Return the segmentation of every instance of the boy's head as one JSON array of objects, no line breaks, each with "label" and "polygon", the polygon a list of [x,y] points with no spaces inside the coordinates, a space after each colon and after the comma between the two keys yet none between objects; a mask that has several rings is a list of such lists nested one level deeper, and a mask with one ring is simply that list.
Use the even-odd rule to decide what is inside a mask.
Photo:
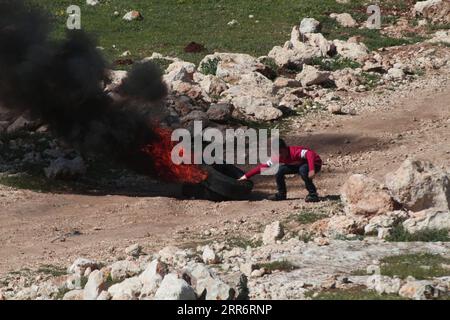
[{"label": "boy's head", "polygon": [[287,144],[284,139],[279,138],[278,141],[279,150],[279,154],[281,158],[286,158],[289,154],[289,149]]}]

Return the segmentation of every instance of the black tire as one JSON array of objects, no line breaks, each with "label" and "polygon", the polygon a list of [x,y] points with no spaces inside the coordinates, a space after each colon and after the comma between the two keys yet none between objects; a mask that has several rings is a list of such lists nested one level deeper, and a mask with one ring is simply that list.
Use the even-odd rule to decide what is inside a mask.
[{"label": "black tire", "polygon": [[244,172],[238,168],[232,165],[215,165],[213,166],[204,166],[203,168],[208,174],[208,178],[201,183],[206,189],[229,200],[239,200],[248,198],[253,188],[253,182],[249,180],[241,181],[236,180],[244,175]]},{"label": "black tire", "polygon": [[200,198],[215,201],[238,200],[247,199],[253,188],[253,182],[249,180],[243,181],[238,181],[237,179],[243,176],[244,172],[238,168],[232,165],[217,165],[209,166],[205,165],[201,168],[208,173],[208,178],[200,184],[187,184],[183,185],[183,194],[188,197]]}]

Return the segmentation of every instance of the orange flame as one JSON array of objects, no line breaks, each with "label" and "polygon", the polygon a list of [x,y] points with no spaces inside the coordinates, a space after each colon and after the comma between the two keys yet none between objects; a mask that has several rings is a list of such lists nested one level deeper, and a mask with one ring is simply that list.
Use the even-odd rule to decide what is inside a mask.
[{"label": "orange flame", "polygon": [[[172,150],[175,146],[177,142],[171,141],[172,132],[168,129],[156,128],[153,131],[158,137],[157,141],[147,145],[142,148],[143,152],[152,159],[155,171],[159,178],[170,181],[193,183],[199,183],[208,178],[208,174],[196,165],[184,164],[177,165],[172,162],[171,155]],[[181,153],[183,153],[182,149]]]}]

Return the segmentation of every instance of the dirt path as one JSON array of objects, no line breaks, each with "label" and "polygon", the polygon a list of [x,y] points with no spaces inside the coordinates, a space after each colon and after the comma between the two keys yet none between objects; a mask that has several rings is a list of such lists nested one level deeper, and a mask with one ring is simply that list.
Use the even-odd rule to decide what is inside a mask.
[{"label": "dirt path", "polygon": [[[297,177],[289,178],[290,193],[288,202],[274,203],[265,200],[219,203],[163,197],[98,196],[39,193],[0,187],[0,273],[47,264],[67,265],[79,256],[107,259],[119,253],[121,248],[137,241],[148,250],[187,239],[186,234],[204,234],[206,238],[214,236],[216,230],[226,231],[230,236],[244,231],[250,236],[256,232],[257,225],[276,219],[278,215],[291,212],[303,204],[304,190],[297,187],[300,182]],[[312,120],[317,124],[312,132],[305,134],[301,131],[293,131],[288,142],[307,145],[317,150],[328,163],[317,181],[322,194],[336,195],[348,175],[358,172],[367,173],[381,180],[387,172],[395,170],[407,156],[430,160],[439,165],[450,164],[450,85],[448,77],[442,76],[439,86],[412,89],[402,93],[403,97],[394,96],[387,102],[353,116],[325,116],[321,118],[301,119],[302,123]],[[268,178],[257,178],[257,191],[268,193],[273,191],[274,182]],[[370,93],[367,98],[376,104],[378,94]]]}]

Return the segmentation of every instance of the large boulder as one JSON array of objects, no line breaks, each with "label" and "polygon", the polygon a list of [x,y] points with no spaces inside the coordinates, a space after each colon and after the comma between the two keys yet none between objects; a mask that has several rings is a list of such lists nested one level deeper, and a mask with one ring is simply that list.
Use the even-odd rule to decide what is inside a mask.
[{"label": "large boulder", "polygon": [[128,77],[128,73],[127,71],[119,70],[109,70],[108,69],[107,74],[108,83],[105,88],[105,91],[114,91],[121,86],[124,80]]},{"label": "large boulder", "polygon": [[339,14],[335,13],[331,13],[329,17],[337,21],[338,24],[343,27],[355,27],[358,25],[357,23],[349,13],[343,13]]},{"label": "large boulder", "polygon": [[305,63],[309,63],[313,58],[318,57],[326,56],[334,50],[334,46],[332,42],[328,41],[321,33],[310,33],[302,34],[297,26],[292,29],[290,41],[286,42],[283,47],[279,46],[274,47],[269,53],[268,56],[273,59],[278,66],[285,68],[300,68]]},{"label": "large boulder", "polygon": [[238,96],[232,98],[231,102],[237,110],[238,110],[248,118],[252,120],[259,121],[269,121],[278,119],[282,117],[283,115],[282,111],[274,107],[273,103],[268,99],[263,97],[259,97],[250,95],[244,95]]},{"label": "large boulder", "polygon": [[157,259],[155,259],[149,264],[141,275],[139,275],[139,279],[143,285],[143,287],[141,290],[141,294],[140,298],[146,298],[154,295],[161,283],[164,277],[167,273],[168,268],[166,264]]},{"label": "large boulder", "polygon": [[7,126],[6,131],[8,133],[13,133],[24,130],[33,130],[37,128],[40,124],[41,122],[34,119],[27,114],[25,113],[15,119],[12,123]]},{"label": "large boulder", "polygon": [[83,160],[81,157],[77,157],[71,160],[61,157],[50,163],[49,167],[45,168],[44,171],[47,178],[52,179],[75,179],[85,174],[87,169]]},{"label": "large boulder", "polygon": [[185,280],[181,279],[180,280],[176,274],[167,274],[164,278],[160,286],[155,295],[155,300],[196,300],[196,295],[194,290]]},{"label": "large boulder", "polygon": [[420,231],[432,229],[435,230],[450,230],[450,211],[442,211],[433,208],[414,213],[411,213],[411,217],[405,221],[403,223],[404,228],[411,233],[415,233]]},{"label": "large boulder", "polygon": [[214,54],[205,56],[205,57],[200,63],[200,72],[203,66],[213,61],[217,61],[217,67],[215,75],[230,82],[235,81],[240,79],[242,75],[264,69],[264,65],[255,58],[247,54],[229,53],[214,53]]},{"label": "large boulder", "polygon": [[163,77],[165,82],[171,87],[173,87],[173,83],[178,81],[185,82],[193,82],[193,76],[196,70],[196,66],[192,63],[181,61],[176,61],[171,64],[167,67],[166,73]]},{"label": "large boulder", "polygon": [[112,296],[112,300],[133,300],[137,299],[141,291],[143,285],[142,284],[138,277],[135,277],[126,279],[120,283],[114,284],[108,289],[108,293]]},{"label": "large boulder", "polygon": [[243,74],[237,84],[232,86],[227,90],[222,93],[221,102],[231,103],[237,111],[238,111],[247,118],[257,121],[268,121],[280,118],[284,114],[278,109],[274,107],[278,101],[274,93],[274,83],[259,73],[255,72]]},{"label": "large boulder", "polygon": [[337,53],[342,57],[357,61],[362,62],[368,58],[369,51],[365,44],[350,40],[346,41],[340,40],[334,40],[333,43],[335,45]]},{"label": "large boulder", "polygon": [[297,75],[296,80],[301,82],[302,86],[306,87],[307,86],[315,85],[319,85],[329,81],[330,77],[330,72],[324,71],[320,71],[314,67],[313,66],[305,65],[301,73]]},{"label": "large boulder", "polygon": [[221,103],[219,104],[213,104],[208,108],[207,112],[207,116],[208,116],[210,120],[220,122],[228,121],[231,116],[233,110],[233,106],[230,104],[225,103]]},{"label": "large boulder", "polygon": [[401,279],[397,278],[391,278],[387,276],[379,275],[373,275],[368,278],[366,282],[367,288],[370,290],[375,290],[379,294],[397,294],[401,288],[403,283]]},{"label": "large boulder", "polygon": [[335,47],[332,41],[327,40],[321,33],[309,33],[311,34],[306,34],[302,37],[304,42],[312,47],[317,49],[319,50],[322,57],[331,56],[334,52],[336,48]]},{"label": "large boulder", "polygon": [[116,281],[120,281],[126,279],[124,278],[132,277],[140,273],[140,268],[138,264],[134,261],[125,260],[121,260],[116,262],[111,265],[111,276],[112,280]]},{"label": "large boulder", "polygon": [[220,96],[220,94],[224,91],[228,89],[226,82],[219,77],[212,75],[205,75],[199,83],[200,87],[209,95],[214,97],[215,96]]},{"label": "large boulder", "polygon": [[401,288],[398,293],[402,297],[410,299],[419,300],[426,300],[435,298],[439,297],[439,291],[434,286],[432,281],[424,280],[411,280],[404,284]]},{"label": "large boulder", "polygon": [[441,31],[437,31],[434,35],[433,38],[429,39],[428,42],[433,43],[443,43],[450,44],[450,30],[439,30]]},{"label": "large boulder", "polygon": [[284,229],[282,225],[279,221],[276,221],[271,224],[266,226],[263,235],[262,240],[263,238],[263,243],[267,245],[276,243],[276,241],[281,239],[284,235]]},{"label": "large boulder", "polygon": [[65,293],[62,299],[63,300],[83,300],[84,290],[76,289],[78,290],[72,290]]},{"label": "large boulder", "polygon": [[245,295],[246,283],[246,277],[239,273],[234,277],[230,277],[223,281],[211,270],[203,264],[198,263],[194,263],[187,268],[186,272],[196,292],[198,297],[203,297],[207,300],[231,300],[241,298]]},{"label": "large boulder", "polygon": [[98,267],[98,263],[92,260],[84,258],[77,258],[73,263],[66,271],[70,274],[75,274],[84,275],[86,269],[90,268],[92,270],[96,269]]},{"label": "large boulder", "polygon": [[425,18],[433,23],[440,23],[444,24],[446,23],[450,23],[450,2],[447,0],[429,0],[427,1],[420,1],[415,4],[413,11],[414,15]]},{"label": "large boulder", "polygon": [[96,300],[102,291],[106,289],[106,281],[107,277],[106,273],[103,272],[99,270],[93,270],[89,276],[83,292],[83,299],[86,300]]},{"label": "large boulder", "polygon": [[373,217],[364,228],[365,234],[376,234],[382,238],[389,233],[391,229],[400,223],[408,219],[409,215],[407,212],[399,210],[400,211],[396,211],[390,212],[386,214]]},{"label": "large boulder", "polygon": [[305,18],[301,21],[300,26],[300,28],[299,29],[302,34],[311,33],[315,33],[320,31],[320,22],[313,18]]},{"label": "large boulder", "polygon": [[421,211],[429,208],[433,208],[445,210],[449,210],[450,198],[450,180],[448,172],[436,167],[431,162],[420,161],[408,159],[401,166],[398,170],[386,176],[386,184],[396,201],[402,204],[408,209],[414,211]]},{"label": "large boulder", "polygon": [[350,68],[347,68],[333,72],[331,78],[333,79],[336,86],[338,90],[342,90],[347,91],[352,89],[360,85],[361,84],[361,80],[360,79],[354,70]]},{"label": "large boulder", "polygon": [[350,215],[336,215],[328,219],[326,230],[326,233],[331,236],[347,235],[352,234],[363,234],[364,230],[364,227],[367,222],[367,218],[362,216]]},{"label": "large boulder", "polygon": [[345,206],[345,210],[347,214],[370,216],[383,214],[394,210],[394,202],[392,198],[379,182],[365,175],[359,174],[353,175],[346,181],[341,190],[341,198]]}]

